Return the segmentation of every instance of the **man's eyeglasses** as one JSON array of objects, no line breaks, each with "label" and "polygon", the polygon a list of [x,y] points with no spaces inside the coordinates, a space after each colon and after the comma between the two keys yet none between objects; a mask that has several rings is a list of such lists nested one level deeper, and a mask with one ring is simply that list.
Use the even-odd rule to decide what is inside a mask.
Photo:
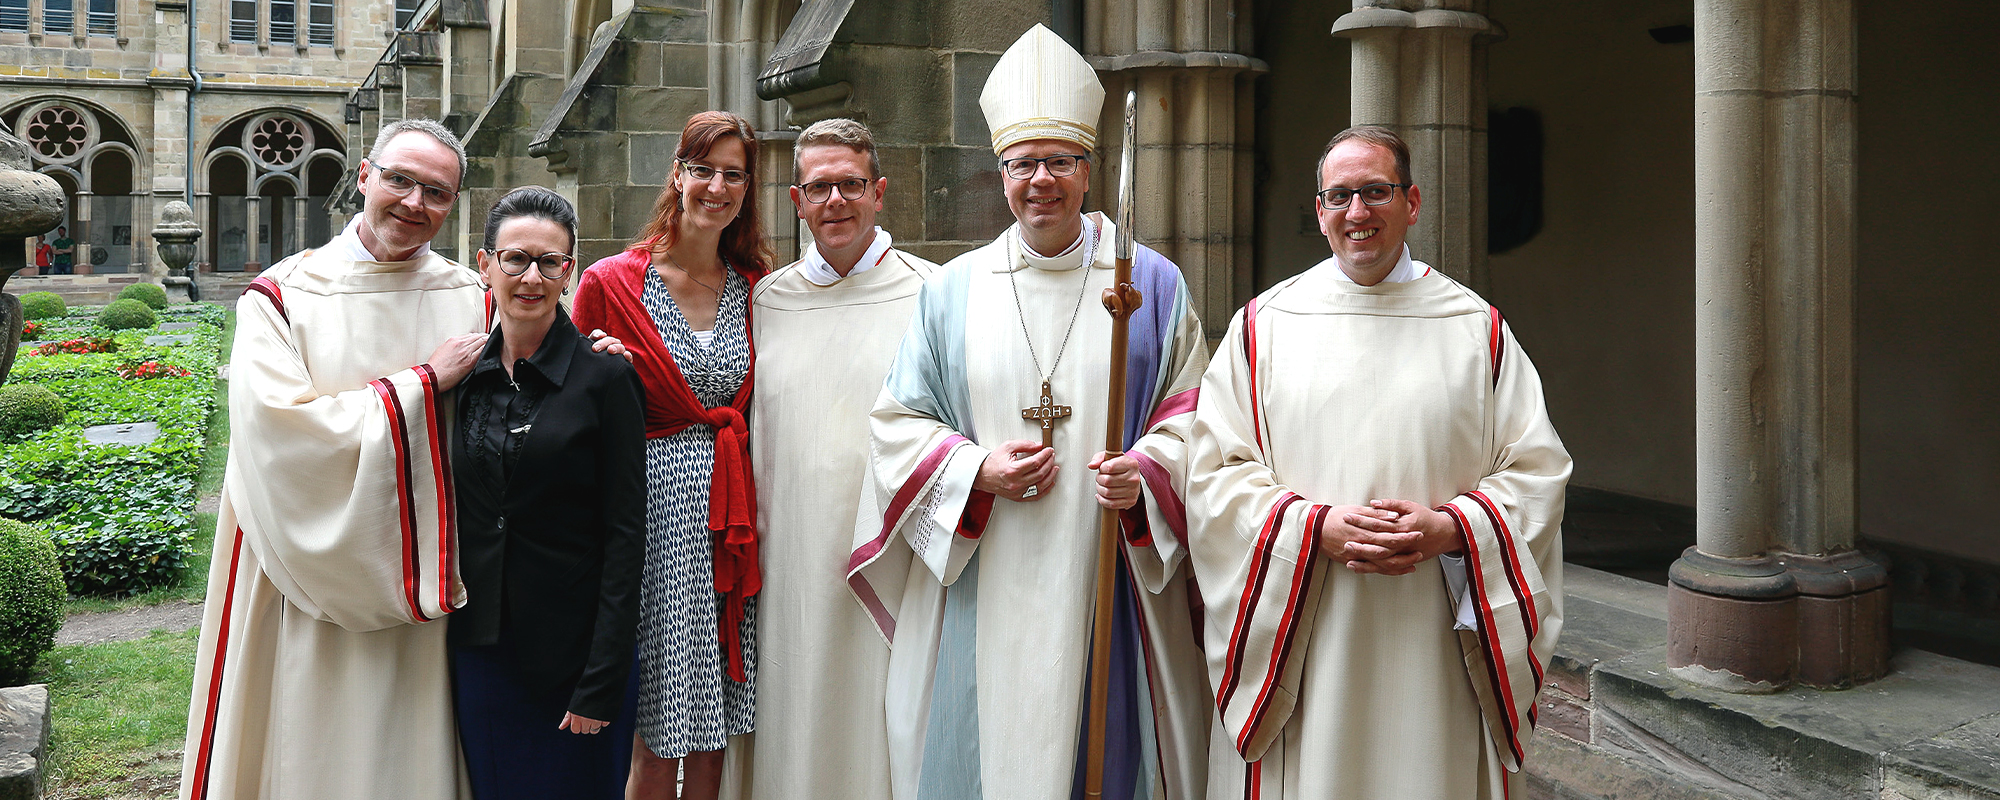
[{"label": "man's eyeglasses", "polygon": [[1398,188],[1407,188],[1412,184],[1392,183],[1377,183],[1363,186],[1357,189],[1342,187],[1335,187],[1322,190],[1315,195],[1321,207],[1330,210],[1346,209],[1357,195],[1366,206],[1380,206],[1391,202]]},{"label": "man's eyeglasses", "polygon": [[721,175],[725,184],[730,185],[744,185],[749,179],[749,173],[741,170],[729,169],[718,169],[711,166],[690,161],[682,160],[680,164],[684,173],[698,181],[704,182],[712,180],[717,174]]},{"label": "man's eyeglasses", "polygon": [[498,263],[501,271],[511,276],[523,276],[531,266],[535,267],[544,279],[552,281],[564,279],[573,267],[575,260],[572,256],[561,253],[549,253],[535,255],[520,249],[509,248],[492,251],[492,256]]},{"label": "man's eyeglasses", "polygon": [[1041,158],[1024,157],[1000,160],[1000,165],[1005,174],[1016,180],[1027,180],[1035,175],[1038,165],[1044,166],[1052,177],[1065,177],[1075,174],[1080,163],[1089,160],[1087,155],[1059,154]]},{"label": "man's eyeglasses", "polygon": [[425,206],[434,210],[448,210],[456,200],[457,193],[451,190],[425,183],[393,169],[371,164],[377,171],[380,184],[391,194],[397,197],[406,197],[418,189],[422,190],[422,202]]},{"label": "man's eyeglasses", "polygon": [[849,178],[835,182],[827,182],[819,181],[796,185],[808,202],[817,203],[824,203],[831,199],[832,191],[837,187],[841,197],[850,201],[861,198],[872,181],[862,178]]}]

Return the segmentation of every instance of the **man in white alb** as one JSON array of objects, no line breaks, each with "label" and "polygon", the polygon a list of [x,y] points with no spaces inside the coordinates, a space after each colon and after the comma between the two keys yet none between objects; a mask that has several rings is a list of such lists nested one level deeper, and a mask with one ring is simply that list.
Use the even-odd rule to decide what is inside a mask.
[{"label": "man in white alb", "polygon": [[794,144],[795,176],[790,196],[813,238],[801,259],[760,280],[752,295],[757,387],[749,415],[758,504],[763,589],[760,596],[757,719],[748,782],[735,795],[760,798],[887,798],[890,792],[883,695],[890,649],[863,609],[854,602],[844,579],[868,457],[868,417],[917,302],[917,294],[937,265],[893,248],[890,234],[874,224],[892,182],[881,174],[873,136],[853,119],[828,119],[806,127]]},{"label": "man in white alb", "polygon": [[1334,255],[1261,294],[1234,318],[1204,379],[1193,427],[1189,509],[1194,566],[1207,604],[1206,655],[1222,727],[1211,743],[1209,798],[1385,797],[1444,800],[1525,796],[1521,764],[1542,676],[1562,625],[1560,520],[1571,461],[1546,416],[1539,377],[1497,310],[1459,283],[1410,258],[1404,238],[1422,203],[1402,140],[1386,128],[1362,126],[1335,135],[1319,165],[1318,218]]}]

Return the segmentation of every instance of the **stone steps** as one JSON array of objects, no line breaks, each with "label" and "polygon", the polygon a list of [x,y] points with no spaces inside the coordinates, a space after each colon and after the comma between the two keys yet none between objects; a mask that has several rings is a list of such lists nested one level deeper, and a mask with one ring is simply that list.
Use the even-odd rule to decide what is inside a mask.
[{"label": "stone steps", "polygon": [[68,306],[93,305],[104,305],[116,299],[119,292],[128,286],[140,282],[146,276],[135,274],[99,275],[16,276],[7,282],[6,292],[17,296],[40,291],[52,292],[62,297]]}]

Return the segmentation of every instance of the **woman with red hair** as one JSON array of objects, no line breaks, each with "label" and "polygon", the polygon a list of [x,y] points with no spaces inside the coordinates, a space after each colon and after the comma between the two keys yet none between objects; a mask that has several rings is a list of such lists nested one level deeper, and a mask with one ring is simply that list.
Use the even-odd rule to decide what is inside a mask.
[{"label": "woman with red hair", "polygon": [[641,676],[631,797],[673,798],[680,759],[686,758],[685,799],[717,796],[726,738],[751,731],[754,719],[755,595],[758,585],[754,499],[743,413],[751,393],[753,352],[749,338],[749,292],[771,261],[757,212],[755,177],[758,145],[749,122],[734,114],[710,111],[691,116],[681,135],[672,170],[641,235],[626,251],[593,264],[580,279],[573,317],[581,329],[601,328],[633,350],[646,395],[647,535],[637,650]]}]

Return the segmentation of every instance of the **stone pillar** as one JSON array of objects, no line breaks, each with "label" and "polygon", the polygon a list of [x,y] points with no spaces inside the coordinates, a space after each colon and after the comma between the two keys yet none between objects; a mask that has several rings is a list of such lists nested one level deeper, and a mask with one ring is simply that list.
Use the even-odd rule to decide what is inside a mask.
[{"label": "stone pillar", "polygon": [[[198,224],[209,224],[221,230],[220,220],[215,217],[215,206],[213,194],[208,192],[196,192],[194,210]],[[213,273],[216,269],[216,262],[219,258],[219,237],[211,239],[207,245],[197,249],[201,256],[197,262],[198,266],[191,268],[190,275],[202,271]]]},{"label": "stone pillar", "polygon": [[1354,0],[1354,10],[1337,19],[1331,33],[1352,40],[1350,124],[1376,124],[1394,129],[1411,146],[1413,181],[1419,186],[1424,208],[1408,236],[1414,255],[1479,291],[1486,290],[1486,47],[1505,36],[1502,26],[1485,16],[1486,0]]},{"label": "stone pillar", "polygon": [[91,219],[94,206],[92,193],[86,189],[79,189],[75,195],[75,206],[72,210],[70,226],[71,237],[75,243],[72,265],[73,274],[78,275],[92,274],[94,270],[91,260],[92,247],[89,238],[92,231]]},{"label": "stone pillar", "polygon": [[1084,51],[1105,85],[1106,101],[1099,125],[1099,164],[1093,171],[1093,205],[1114,214],[1126,90],[1135,89],[1139,96],[1135,184],[1140,201],[1133,216],[1134,238],[1162,253],[1181,267],[1197,312],[1211,337],[1220,337],[1237,307],[1253,294],[1252,188],[1255,78],[1269,68],[1263,61],[1235,52],[1249,39],[1246,22],[1235,22],[1232,3],[1215,0],[1143,0],[1137,3],[1087,0],[1083,7]]},{"label": "stone pillar", "polygon": [[301,194],[292,198],[292,245],[286,249],[287,255],[316,245],[306,239],[306,224],[309,205],[309,198]]},{"label": "stone pillar", "polygon": [[259,258],[259,250],[261,243],[261,197],[256,195],[245,196],[246,236],[246,250],[243,271],[251,274],[262,270],[262,264]]},{"label": "stone pillar", "polygon": [[1669,668],[1682,680],[1733,692],[1777,691],[1795,681],[1836,689],[1870,681],[1887,673],[1889,611],[1886,570],[1855,551],[1856,400],[1854,379],[1855,25],[1852,0],[1696,0],[1696,190],[1697,543],[1671,568]]}]

